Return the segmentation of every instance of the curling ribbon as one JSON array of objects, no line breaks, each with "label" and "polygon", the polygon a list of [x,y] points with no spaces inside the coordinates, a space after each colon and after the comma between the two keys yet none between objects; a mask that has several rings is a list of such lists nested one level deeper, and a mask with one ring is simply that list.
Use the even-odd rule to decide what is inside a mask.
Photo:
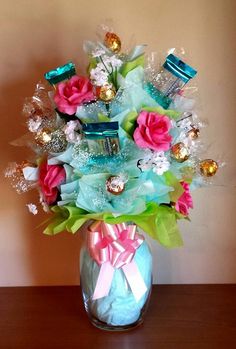
[{"label": "curling ribbon", "polygon": [[99,221],[96,221],[90,225],[88,229],[88,247],[91,257],[101,266],[98,277],[93,296],[93,300],[95,300],[107,296],[110,290],[115,269],[122,268],[130,287],[137,302],[140,300],[147,290],[146,286],[138,268],[133,258],[137,250],[144,240],[144,238],[136,232],[136,225],[126,225],[125,223],[117,224],[113,224],[113,225]]}]

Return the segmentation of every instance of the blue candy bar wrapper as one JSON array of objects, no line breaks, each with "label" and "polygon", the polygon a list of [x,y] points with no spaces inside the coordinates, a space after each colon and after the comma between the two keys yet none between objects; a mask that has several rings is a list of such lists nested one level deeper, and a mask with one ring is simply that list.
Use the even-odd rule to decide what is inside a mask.
[{"label": "blue candy bar wrapper", "polygon": [[56,85],[58,83],[67,79],[69,79],[74,75],[76,75],[76,71],[74,63],[70,62],[68,62],[68,63],[62,66],[60,66],[44,74],[45,79],[52,85]]}]

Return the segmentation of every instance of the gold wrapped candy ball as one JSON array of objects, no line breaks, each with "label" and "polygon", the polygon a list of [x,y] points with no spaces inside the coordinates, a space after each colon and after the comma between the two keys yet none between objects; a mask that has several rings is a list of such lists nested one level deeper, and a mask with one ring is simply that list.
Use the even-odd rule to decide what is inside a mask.
[{"label": "gold wrapped candy ball", "polygon": [[109,102],[115,98],[116,92],[115,88],[111,85],[104,85],[98,89],[98,95],[99,99],[105,102]]},{"label": "gold wrapped candy ball", "polygon": [[60,129],[56,130],[52,130],[47,128],[44,128],[38,132],[35,137],[35,140],[36,144],[40,146],[43,150],[44,151],[55,153],[59,153],[65,150],[67,146],[67,143],[65,134],[62,129],[61,131]]},{"label": "gold wrapped candy ball", "polygon": [[67,142],[65,134],[63,131],[63,130],[58,129],[52,133],[52,137],[51,141],[47,144],[46,149],[47,151],[55,153],[59,153],[64,151],[65,150],[67,146]]},{"label": "gold wrapped candy ball", "polygon": [[106,190],[112,194],[115,195],[120,195],[125,189],[125,184],[119,176],[110,176],[106,181]]},{"label": "gold wrapped candy ball", "polygon": [[116,53],[120,52],[121,48],[121,41],[118,35],[114,33],[110,32],[107,32],[105,36],[104,42],[107,48],[108,48],[115,53]]},{"label": "gold wrapped candy ball", "polygon": [[206,177],[211,177],[215,175],[218,169],[218,165],[217,162],[211,159],[204,159],[206,160],[202,160],[199,165],[201,174],[202,175]]},{"label": "gold wrapped candy ball", "polygon": [[198,138],[199,136],[200,130],[198,128],[192,127],[192,129],[188,131],[187,135],[192,139],[194,140]]},{"label": "gold wrapped candy ball", "polygon": [[184,143],[180,142],[178,143],[177,143],[171,147],[171,157],[175,159],[176,161],[181,163],[185,161],[189,158],[189,153],[188,149],[185,145]]},{"label": "gold wrapped candy ball", "polygon": [[50,142],[52,138],[52,130],[48,128],[43,128],[36,134],[35,139],[36,144],[40,146],[44,146]]}]

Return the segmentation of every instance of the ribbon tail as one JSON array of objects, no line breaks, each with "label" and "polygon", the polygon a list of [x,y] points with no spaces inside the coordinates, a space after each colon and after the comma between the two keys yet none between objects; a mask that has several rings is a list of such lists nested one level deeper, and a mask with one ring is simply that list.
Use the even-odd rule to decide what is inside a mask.
[{"label": "ribbon tail", "polygon": [[123,270],[127,280],[129,284],[135,298],[137,302],[139,301],[146,292],[147,291],[147,287],[145,284],[141,274],[134,260],[131,261],[131,262],[123,266],[122,269]]},{"label": "ribbon tail", "polygon": [[94,300],[107,296],[110,290],[114,272],[114,268],[111,264],[109,260],[108,262],[103,263],[101,266],[96,284],[92,299]]}]

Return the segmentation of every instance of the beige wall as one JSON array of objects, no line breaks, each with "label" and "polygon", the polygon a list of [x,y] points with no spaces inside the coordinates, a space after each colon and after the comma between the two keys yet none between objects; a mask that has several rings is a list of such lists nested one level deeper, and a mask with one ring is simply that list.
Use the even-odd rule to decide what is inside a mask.
[{"label": "beige wall", "polygon": [[[236,109],[235,97],[236,85],[236,67],[235,58],[236,50],[235,29],[236,1],[232,0],[108,0],[93,1],[75,0],[15,0],[7,1],[1,0],[0,18],[1,96],[1,138],[1,173],[7,162],[25,158],[25,150],[8,146],[9,141],[16,138],[24,132],[21,108],[24,97],[32,94],[36,82],[42,78],[44,72],[71,59],[75,60],[83,70],[86,60],[82,48],[83,39],[94,39],[96,26],[107,18],[113,18],[117,26],[117,30],[123,40],[129,42],[134,34],[136,42],[149,44],[149,50],[159,50],[164,51],[171,47],[185,47],[192,64],[199,70],[198,82],[199,90],[199,111],[204,119],[208,119],[210,126],[205,132],[211,147],[208,154],[226,159],[228,164],[217,181],[218,186],[200,190],[194,194],[195,208],[191,216],[192,223],[181,223],[186,247],[176,250],[166,250],[152,243],[154,254],[154,280],[163,283],[207,283],[236,282],[236,266],[235,193],[234,177],[235,173]],[[73,284],[78,282],[78,257],[80,242],[79,234],[75,236],[64,233],[54,237],[43,236],[40,228],[35,228],[46,216],[30,216],[25,207],[26,203],[33,201],[34,193],[19,196],[9,187],[4,178],[1,178],[0,249],[0,285],[22,285]]]}]

